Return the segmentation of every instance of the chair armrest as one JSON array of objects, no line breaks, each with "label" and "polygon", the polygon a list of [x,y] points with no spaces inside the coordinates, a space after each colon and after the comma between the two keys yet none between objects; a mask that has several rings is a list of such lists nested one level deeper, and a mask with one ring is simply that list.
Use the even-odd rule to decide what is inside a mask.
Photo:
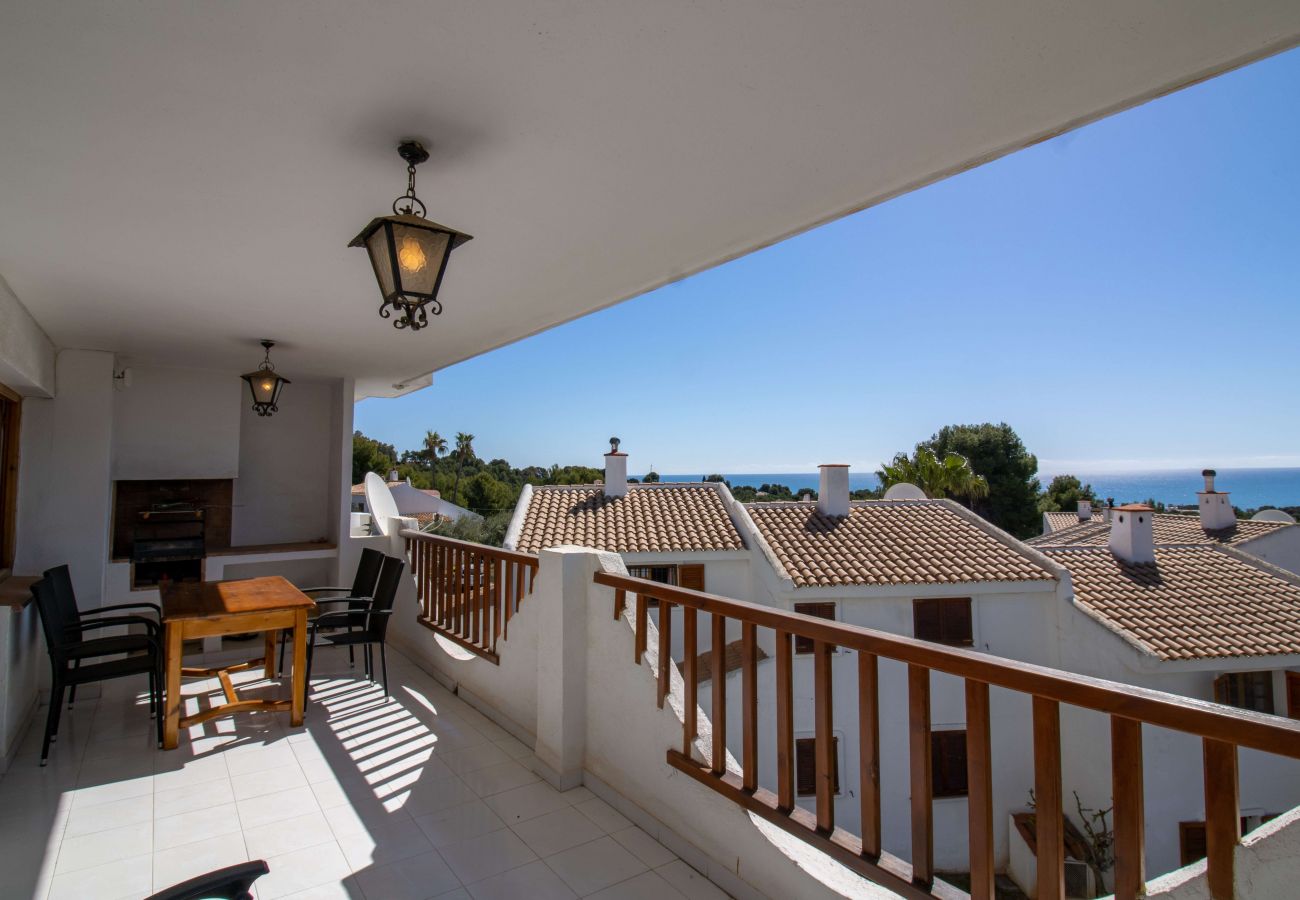
[{"label": "chair armrest", "polygon": [[[68,659],[76,660],[106,656],[117,656],[125,651],[119,650],[105,651],[83,643],[72,642],[59,648],[59,652]],[[151,636],[146,636],[146,639],[151,646],[151,652],[161,655],[162,651],[160,643],[157,639]]]},{"label": "chair armrest", "polygon": [[357,624],[364,625],[366,619],[371,613],[366,610],[339,610],[321,614],[311,621],[311,628],[313,635],[323,627],[334,627],[345,624]]},{"label": "chair armrest", "polygon": [[314,602],[319,606],[324,604],[337,603],[343,603],[372,604],[375,600],[371,597],[357,597],[350,596],[346,597],[338,597],[322,598]]},{"label": "chair armrest", "polygon": [[303,593],[308,593],[328,591],[339,591],[346,592],[352,590],[351,586],[321,586],[317,587],[301,587],[297,589]]},{"label": "chair armrest", "polygon": [[147,618],[138,616],[116,616],[103,619],[83,621],[69,627],[85,630],[123,625],[142,624],[146,626],[150,632],[154,632],[160,627],[157,622]]},{"label": "chair armrest", "polygon": [[132,609],[151,609],[161,617],[161,605],[147,602],[137,602],[135,603],[119,604],[104,606],[91,610],[85,610],[81,611],[81,615],[92,615],[108,611]]}]

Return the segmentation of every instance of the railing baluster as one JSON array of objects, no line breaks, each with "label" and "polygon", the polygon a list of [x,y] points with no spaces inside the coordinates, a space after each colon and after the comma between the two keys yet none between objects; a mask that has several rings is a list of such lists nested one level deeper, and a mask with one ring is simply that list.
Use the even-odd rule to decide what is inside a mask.
[{"label": "railing baluster", "polygon": [[615,590],[614,619],[617,620],[622,616],[626,608],[626,591],[620,588]]},{"label": "railing baluster", "polygon": [[659,606],[658,684],[657,699],[658,705],[661,709],[671,687],[670,673],[672,664],[671,659],[671,622],[672,604],[660,599]]},{"label": "railing baluster", "polygon": [[793,684],[792,661],[792,633],[777,630],[775,638],[776,672],[775,676],[778,785],[778,809],[788,812],[794,808],[795,792],[794,769],[795,765],[793,739]]},{"label": "railing baluster", "polygon": [[[516,579],[516,587],[514,601],[514,612],[518,611],[519,605],[522,600],[524,593],[524,586],[525,572],[523,566],[517,566]],[[530,573],[536,570],[534,568],[529,568]]]},{"label": "railing baluster", "polygon": [[1141,722],[1117,716],[1111,716],[1111,747],[1114,850],[1114,890],[1117,900],[1134,900],[1145,893],[1144,792]]},{"label": "railing baluster", "polygon": [[647,627],[648,617],[646,596],[642,593],[638,593],[636,597],[636,622],[634,638],[634,662],[640,666],[647,646]]},{"label": "railing baluster", "polygon": [[1241,837],[1237,748],[1232,744],[1207,738],[1203,740],[1205,815],[1207,861],[1207,882],[1212,900],[1231,900],[1235,895],[1235,849]]},{"label": "railing baluster", "polygon": [[502,630],[502,639],[508,639],[508,631],[509,623],[513,615],[514,597],[515,571],[518,565],[514,560],[506,560],[503,564]]},{"label": "railing baluster", "polygon": [[967,756],[969,856],[972,900],[995,900],[994,881],[993,813],[989,684],[968,679],[965,682],[965,705]]},{"label": "railing baluster", "polygon": [[933,881],[932,755],[930,730],[930,669],[912,663],[908,668],[909,727],[909,759],[911,794],[911,852],[914,881],[928,887]]},{"label": "railing baluster", "polygon": [[1037,895],[1040,900],[1059,900],[1064,897],[1064,837],[1059,702],[1034,695],[1032,703],[1037,857]]},{"label": "railing baluster", "polygon": [[864,856],[875,860],[881,855],[881,808],[879,774],[879,711],[878,688],[878,656],[859,651],[858,659],[860,807],[862,850]]},{"label": "railing baluster", "polygon": [[757,675],[757,650],[756,627],[753,623],[743,622],[741,643],[743,720],[742,725],[743,738],[742,785],[746,791],[754,791],[758,788]]},{"label": "railing baluster", "polygon": [[715,774],[722,774],[726,772],[727,749],[726,745],[727,723],[726,690],[726,644],[725,633],[726,619],[723,615],[713,614],[711,624],[711,628],[712,724],[712,769]]},{"label": "railing baluster", "polygon": [[835,743],[833,731],[832,660],[835,646],[816,639],[814,643],[814,685],[816,820],[818,830],[830,834],[834,829],[835,811],[834,807],[836,759]]},{"label": "railing baluster", "polygon": [[698,701],[698,679],[697,645],[698,611],[693,608],[683,606],[683,644],[684,648],[683,675],[685,690],[685,700],[683,734],[683,754],[690,756],[693,742],[698,733],[697,709]]}]

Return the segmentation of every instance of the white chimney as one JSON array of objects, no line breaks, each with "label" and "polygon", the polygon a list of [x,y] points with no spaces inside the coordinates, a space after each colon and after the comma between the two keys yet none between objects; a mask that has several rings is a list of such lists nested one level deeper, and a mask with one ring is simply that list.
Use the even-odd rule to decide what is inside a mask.
[{"label": "white chimney", "polygon": [[604,493],[606,497],[624,497],[627,493],[627,455],[619,451],[620,440],[613,436],[610,440],[611,450],[604,456],[605,464]]},{"label": "white chimney", "polygon": [[395,482],[399,480],[399,474],[397,469],[391,469],[388,475],[388,482]]},{"label": "white chimney", "polygon": [[1204,490],[1198,493],[1198,508],[1201,525],[1207,531],[1217,530],[1234,527],[1236,519],[1235,512],[1230,501],[1229,492],[1220,492],[1215,489],[1216,470],[1206,469],[1202,473],[1204,480]]},{"label": "white chimney", "polygon": [[1109,538],[1109,548],[1114,555],[1130,563],[1154,563],[1153,508],[1142,504],[1127,504],[1113,509],[1111,527]]},{"label": "white chimney", "polygon": [[845,464],[823,464],[819,466],[820,475],[819,486],[818,512],[829,517],[841,517],[849,515],[849,467]]},{"label": "white chimney", "polygon": [[1079,522],[1090,522],[1092,517],[1092,511],[1091,500],[1079,500],[1077,506],[1078,518]]}]

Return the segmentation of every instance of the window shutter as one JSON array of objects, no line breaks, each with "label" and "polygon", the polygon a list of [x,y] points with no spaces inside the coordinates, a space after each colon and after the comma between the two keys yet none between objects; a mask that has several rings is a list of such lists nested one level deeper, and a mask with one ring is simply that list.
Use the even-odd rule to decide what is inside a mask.
[{"label": "window shutter", "polygon": [[1291,718],[1300,719],[1300,673],[1287,671],[1286,676],[1287,698],[1287,715]]},{"label": "window shutter", "polygon": [[1214,679],[1214,698],[1216,702],[1226,705],[1230,703],[1229,694],[1228,675],[1220,675]]},{"label": "window shutter", "polygon": [[933,797],[965,796],[968,792],[967,765],[967,743],[965,730],[943,730],[931,732]]},{"label": "window shutter", "polygon": [[953,598],[941,600],[941,641],[947,644],[962,646],[970,646],[973,642],[971,602],[970,598]]},{"label": "window shutter", "polygon": [[[793,606],[795,612],[834,621],[835,617],[835,604],[831,602],[821,602],[817,603],[797,603]],[[796,635],[794,653],[805,654],[812,653],[814,649],[814,643],[812,639]]]},{"label": "window shutter", "polygon": [[1206,838],[1206,828],[1204,821],[1186,821],[1179,823],[1179,837],[1181,865],[1186,866],[1207,857]]},{"label": "window shutter", "polygon": [[936,641],[941,640],[941,608],[940,601],[936,599],[918,599],[913,601],[914,611],[914,636],[921,640]]},{"label": "window shutter", "polygon": [[796,794],[801,796],[815,795],[815,738],[801,738],[796,740]]},{"label": "window shutter", "polygon": [[704,564],[688,564],[686,565],[679,565],[677,569],[678,585],[683,588],[699,591],[705,591]]}]

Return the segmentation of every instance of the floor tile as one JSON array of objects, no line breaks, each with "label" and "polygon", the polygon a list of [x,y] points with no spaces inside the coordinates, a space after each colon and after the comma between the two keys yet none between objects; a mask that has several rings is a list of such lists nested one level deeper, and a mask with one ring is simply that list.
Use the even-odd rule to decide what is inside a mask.
[{"label": "floor tile", "polygon": [[64,833],[65,839],[123,826],[145,822],[153,818],[153,797],[150,793],[140,796],[75,808],[69,814]]},{"label": "floor tile", "polygon": [[246,861],[248,857],[242,835],[236,832],[174,847],[153,853],[154,883],[159,890],[210,871]]},{"label": "floor tile", "polygon": [[501,829],[505,823],[484,801],[476,800],[437,812],[416,817],[415,822],[434,846],[439,847]]},{"label": "floor tile", "polygon": [[155,818],[154,837],[154,852],[186,844],[209,839],[221,835],[239,832],[241,828],[236,806],[233,802],[204,808],[160,819]]},{"label": "floor tile", "polygon": [[490,796],[485,801],[507,824],[511,825],[552,812],[570,808],[563,795],[547,783],[541,781]]},{"label": "floor tile", "polygon": [[239,801],[236,801],[242,828],[251,828],[291,818],[311,812],[319,811],[320,808],[310,788],[305,786]]},{"label": "floor tile", "polygon": [[554,871],[579,895],[586,895],[618,883],[647,870],[644,864],[610,837],[607,836],[546,858],[547,865]]},{"label": "floor tile", "polygon": [[284,854],[308,847],[335,841],[335,836],[322,812],[311,812],[306,814],[242,830],[250,858],[267,858]]},{"label": "floor tile", "polygon": [[206,781],[196,784],[159,791],[154,794],[154,818],[165,818],[183,813],[218,805],[234,802],[233,789],[229,777],[225,777]]},{"label": "floor tile", "polygon": [[653,868],[665,865],[678,857],[640,828],[633,825],[633,827],[612,833],[612,837],[639,859],[647,865]]},{"label": "floor tile", "polygon": [[620,831],[632,826],[633,823],[619,813],[601,799],[597,798],[577,804],[575,808],[582,812],[608,833]]},{"label": "floor tile", "polygon": [[269,873],[257,881],[256,887],[259,900],[268,900],[289,895],[322,885],[340,884],[351,874],[349,864],[336,842],[331,842],[304,848],[268,858]]},{"label": "floor tile", "polygon": [[136,900],[152,892],[153,874],[151,857],[146,854],[129,858],[119,859],[95,867],[54,876],[50,887],[49,900],[85,900],[90,897],[105,900],[115,900],[129,898]]},{"label": "floor tile", "polygon": [[459,888],[459,882],[444,858],[435,851],[385,865],[368,867],[359,871],[353,876],[364,892],[367,900],[425,900],[430,897],[437,897]]},{"label": "floor tile", "polygon": [[477,799],[478,795],[463,781],[457,775],[448,778],[431,781],[422,779],[412,786],[402,804],[403,808],[412,816],[417,816],[438,811]]},{"label": "floor tile", "polygon": [[149,821],[101,831],[77,837],[63,839],[59,851],[55,872],[59,874],[102,865],[112,861],[152,853],[153,822]]},{"label": "floor tile", "polygon": [[504,751],[508,757],[515,759],[519,759],[533,755],[533,748],[513,737],[507,737],[500,740],[494,741],[495,746]]},{"label": "floor tile", "polygon": [[595,900],[686,900],[685,896],[675,889],[657,873],[649,871],[601,890],[589,896]]},{"label": "floor tile", "polygon": [[539,781],[538,776],[514,760],[504,762],[469,772],[461,776],[468,787],[481,797],[489,796],[527,784]]},{"label": "floor tile", "polygon": [[462,775],[467,772],[506,762],[514,758],[503,749],[495,744],[486,744],[482,746],[449,751],[439,753],[438,757],[453,773]]},{"label": "floor tile", "polygon": [[353,872],[369,866],[386,864],[420,854],[432,852],[433,846],[423,832],[408,819],[371,827],[365,832],[347,836],[339,842]]},{"label": "floor tile", "polygon": [[532,861],[538,858],[518,836],[508,829],[493,832],[447,845],[439,851],[460,880],[467,884],[484,879]]},{"label": "floor tile", "polygon": [[539,860],[469,885],[466,889],[474,900],[551,900],[569,900],[578,896],[543,862]]},{"label": "floor tile", "polygon": [[308,785],[307,780],[296,760],[292,764],[231,776],[231,782],[236,801],[242,800]]},{"label": "floor tile", "polygon": [[575,809],[567,806],[559,810],[512,825],[512,830],[536,853],[543,858],[601,837],[605,834],[595,823]]},{"label": "floor tile", "polygon": [[728,895],[710,881],[702,874],[679,859],[655,869],[656,872],[675,889],[690,900],[727,900]]}]

